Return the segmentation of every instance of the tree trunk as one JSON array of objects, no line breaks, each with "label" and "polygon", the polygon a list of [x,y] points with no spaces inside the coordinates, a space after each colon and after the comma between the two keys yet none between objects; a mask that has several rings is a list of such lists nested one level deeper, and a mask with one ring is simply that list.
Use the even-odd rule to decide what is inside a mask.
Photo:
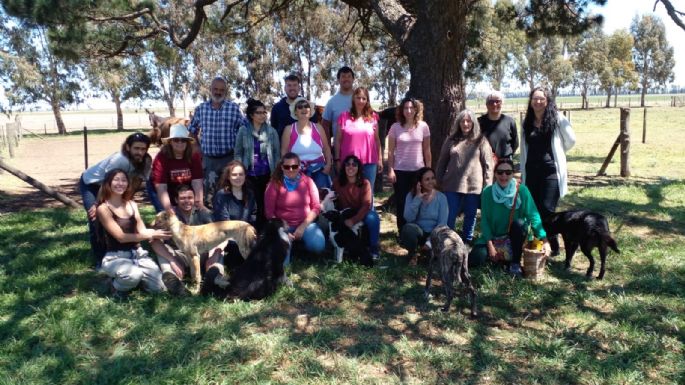
[{"label": "tree trunk", "polygon": [[582,99],[581,108],[586,110],[589,109],[588,103],[588,99],[587,95],[588,91],[588,87],[587,84],[583,84],[581,87],[581,95]]},{"label": "tree trunk", "polygon": [[642,85],[640,103],[640,107],[644,107],[645,105],[645,97],[647,90],[647,86],[646,82],[643,82]]},{"label": "tree trunk", "polygon": [[605,105],[605,108],[609,108],[610,106],[611,97],[612,93],[612,89],[610,87],[606,89],[607,93],[607,97]]},{"label": "tree trunk", "polygon": [[618,91],[619,93],[618,88],[614,94],[614,107],[617,107],[617,101]]},{"label": "tree trunk", "polygon": [[54,115],[57,128],[59,134],[64,135],[66,135],[67,131],[61,115],[61,109],[60,111],[59,101],[55,101],[54,99],[50,101],[52,110]]},{"label": "tree trunk", "polygon": [[123,114],[121,106],[121,100],[120,95],[118,91],[112,91],[113,102],[114,102],[116,110],[117,116],[117,131],[122,131],[124,130],[123,123]]},{"label": "tree trunk", "polygon": [[419,14],[410,37],[402,47],[407,54],[411,77],[409,94],[424,101],[424,118],[430,127],[431,135],[431,149],[433,165],[437,163],[441,148],[455,124],[458,113],[465,108],[465,82],[462,69],[465,58],[466,42],[465,36],[467,7],[462,1],[444,0],[427,2],[423,12]]}]

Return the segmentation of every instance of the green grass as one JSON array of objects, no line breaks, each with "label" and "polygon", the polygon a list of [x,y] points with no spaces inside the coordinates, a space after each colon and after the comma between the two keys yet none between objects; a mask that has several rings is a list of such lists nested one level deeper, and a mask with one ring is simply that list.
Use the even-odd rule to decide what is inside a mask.
[{"label": "green grass", "polygon": [[[632,141],[633,178],[619,178],[617,160],[610,165],[608,177],[592,178],[619,129],[603,109],[572,115],[579,144],[568,154],[571,173],[570,194],[563,199],[562,207],[586,207],[606,213],[622,254],[610,253],[604,281],[585,280],[586,258],[578,252],[569,271],[564,271],[561,257],[552,260],[542,281],[514,280],[497,268],[487,267],[471,271],[478,288],[480,316],[474,320],[468,316],[468,304],[459,296],[449,314],[439,312],[443,299],[438,281],[431,302],[424,301],[425,267],[408,267],[403,252],[395,244],[390,217],[384,214],[382,267],[365,269],[355,265],[296,261],[292,270],[293,288],[282,288],[268,300],[252,302],[222,302],[207,298],[179,299],[136,292],[124,303],[111,298],[100,280],[90,269],[85,215],[81,210],[49,209],[0,215],[0,384],[234,384],[239,383],[316,384],[685,384],[685,251],[685,179],[679,155],[685,150],[684,110],[667,108],[658,113],[647,144]],[[143,207],[144,217],[151,219],[150,207]]]}]

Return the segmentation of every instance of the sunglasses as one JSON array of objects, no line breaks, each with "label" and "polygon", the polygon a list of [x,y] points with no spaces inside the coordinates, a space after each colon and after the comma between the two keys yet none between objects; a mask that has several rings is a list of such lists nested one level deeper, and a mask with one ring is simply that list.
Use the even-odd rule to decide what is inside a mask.
[{"label": "sunglasses", "polygon": [[297,106],[296,104],[296,109],[309,109],[311,108],[309,104],[298,104]]},{"label": "sunglasses", "polygon": [[359,165],[355,162],[346,162],[345,165],[347,167],[359,167]]},{"label": "sunglasses", "polygon": [[501,104],[502,102],[502,100],[489,100],[485,103],[489,105]]},{"label": "sunglasses", "polygon": [[300,167],[300,165],[299,164],[289,165],[283,164],[282,167],[282,169],[288,171],[286,170],[294,171],[299,169]]},{"label": "sunglasses", "polygon": [[184,142],[188,139],[180,138],[173,138],[172,137],[171,142],[178,143]]},{"label": "sunglasses", "polygon": [[497,175],[511,175],[513,174],[513,170],[497,170],[495,171]]}]

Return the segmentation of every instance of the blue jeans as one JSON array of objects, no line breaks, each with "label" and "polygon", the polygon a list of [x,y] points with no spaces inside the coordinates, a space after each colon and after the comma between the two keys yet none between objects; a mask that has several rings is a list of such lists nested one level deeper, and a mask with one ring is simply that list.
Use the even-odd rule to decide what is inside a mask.
[{"label": "blue jeans", "polygon": [[[99,267],[105,254],[105,248],[103,243],[99,242],[96,226],[96,220],[92,221],[88,219],[89,237],[89,242],[90,240],[93,263],[96,267]],[[85,184],[82,175],[79,181],[79,188],[82,198],[84,208],[87,212],[92,206],[96,205],[98,192],[100,188],[100,184]]]},{"label": "blue jeans", "polygon": [[[300,241],[304,244],[305,250],[315,253],[320,253],[324,250],[325,246],[325,238],[323,232],[315,222],[313,222],[306,227],[302,237]],[[284,266],[288,266],[291,260],[291,256],[292,244],[291,247],[288,251],[288,253],[284,262]],[[290,227],[288,232],[293,233],[296,229],[296,227]]]},{"label": "blue jeans", "polygon": [[469,194],[453,192],[444,192],[447,199],[449,211],[448,213],[447,226],[454,229],[457,216],[463,212],[464,214],[464,220],[462,229],[463,235],[465,241],[472,241],[476,218],[476,214],[480,200],[480,194]]},{"label": "blue jeans", "polygon": [[322,168],[312,173],[306,172],[304,173],[307,175],[313,180],[317,188],[331,188],[332,186],[331,180],[330,176],[324,173]]},{"label": "blue jeans", "polygon": [[378,214],[375,210],[371,209],[364,218],[363,221],[364,225],[367,227],[369,234],[369,251],[373,254],[378,254],[379,252],[380,221],[380,218]]},{"label": "blue jeans", "polygon": [[[363,177],[369,181],[371,186],[372,196],[373,194],[375,181],[377,172],[377,164],[372,164],[368,163],[370,164],[363,164],[362,167],[362,173]],[[345,170],[340,170],[343,171]]]},{"label": "blue jeans", "polygon": [[154,207],[156,214],[164,210],[164,209],[160,201],[154,184],[150,178],[145,183],[146,188],[146,192],[150,201]]}]

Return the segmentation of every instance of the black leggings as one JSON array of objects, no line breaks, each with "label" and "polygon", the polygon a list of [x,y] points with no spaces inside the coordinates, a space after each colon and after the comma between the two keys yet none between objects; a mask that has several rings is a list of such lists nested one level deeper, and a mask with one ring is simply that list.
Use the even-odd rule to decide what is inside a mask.
[{"label": "black leggings", "polygon": [[[560,198],[559,181],[555,178],[550,178],[548,174],[532,172],[526,176],[526,182],[534,202],[543,221],[555,212]],[[557,236],[552,236],[548,238],[553,254],[558,253],[559,245]]]}]

